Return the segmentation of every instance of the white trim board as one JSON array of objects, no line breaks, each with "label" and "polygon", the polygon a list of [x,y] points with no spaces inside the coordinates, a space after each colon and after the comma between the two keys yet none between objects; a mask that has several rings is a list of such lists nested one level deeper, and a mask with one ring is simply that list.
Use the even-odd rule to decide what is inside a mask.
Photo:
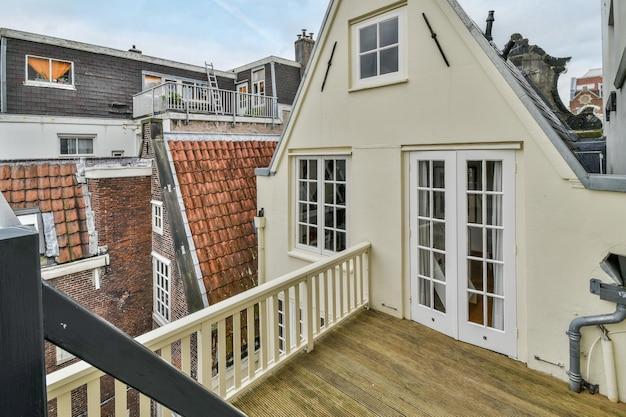
[{"label": "white trim board", "polygon": [[238,67],[232,69],[231,72],[236,73],[241,72],[259,67],[272,62],[299,68],[301,67],[300,63],[288,59],[275,56],[269,56],[264,58],[263,58],[245,65]]},{"label": "white trim board", "polygon": [[152,175],[152,166],[147,167],[87,167],[84,174],[85,178],[90,179],[122,178],[135,177],[143,177]]},{"label": "white trim board", "polygon": [[84,117],[62,116],[49,116],[31,115],[9,114],[0,114],[0,122],[9,123],[31,123],[54,124],[84,125],[119,126],[133,128],[139,128],[140,124],[132,120],[126,119],[109,119]]},{"label": "white trim board", "polygon": [[178,141],[278,141],[280,136],[277,134],[240,134],[218,133],[203,133],[171,132],[164,135],[165,140]]},{"label": "white trim board", "polygon": [[41,274],[42,279],[48,280],[71,274],[106,266],[110,264],[110,259],[108,254],[97,256],[94,257],[76,261],[69,263],[43,268],[42,267]]}]

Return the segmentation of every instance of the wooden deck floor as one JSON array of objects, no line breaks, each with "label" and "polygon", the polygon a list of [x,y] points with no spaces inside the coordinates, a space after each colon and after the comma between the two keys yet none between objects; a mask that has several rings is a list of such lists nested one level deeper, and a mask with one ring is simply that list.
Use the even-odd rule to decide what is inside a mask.
[{"label": "wooden deck floor", "polygon": [[456,341],[410,321],[395,319],[381,313],[369,311],[363,313],[331,332],[316,345],[314,352],[300,355],[258,386],[237,399],[234,404],[250,417],[345,416],[365,417],[370,416],[591,416],[626,416],[626,404],[612,404],[604,397],[570,393],[565,382],[528,369],[525,365],[500,355]]}]

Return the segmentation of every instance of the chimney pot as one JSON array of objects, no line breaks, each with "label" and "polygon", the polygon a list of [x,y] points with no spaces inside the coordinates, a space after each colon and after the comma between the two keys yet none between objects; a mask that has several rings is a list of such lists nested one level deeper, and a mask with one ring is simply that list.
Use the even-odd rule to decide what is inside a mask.
[{"label": "chimney pot", "polygon": [[495,20],[494,15],[495,11],[491,10],[490,12],[489,10],[487,21],[486,19],[487,24],[485,32],[485,36],[487,40],[492,41],[493,39],[492,32],[493,28],[493,24]]}]

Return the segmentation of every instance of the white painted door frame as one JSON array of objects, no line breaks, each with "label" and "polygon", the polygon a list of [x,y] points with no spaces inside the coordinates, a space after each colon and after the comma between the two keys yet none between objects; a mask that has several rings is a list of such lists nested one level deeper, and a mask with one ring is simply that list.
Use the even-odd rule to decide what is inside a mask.
[{"label": "white painted door frame", "polygon": [[[515,240],[515,152],[506,150],[458,151],[457,156],[459,232],[458,236],[459,266],[458,296],[459,308],[459,339],[466,342],[513,357],[517,355],[516,291]],[[496,324],[495,312],[496,306],[484,303],[484,325],[479,325],[469,320],[468,264],[469,260],[468,239],[468,184],[467,161],[483,161],[482,176],[482,193],[476,190],[477,195],[484,195],[482,206],[482,224],[495,223],[487,218],[488,198],[502,198],[502,219],[497,222],[501,224],[501,231],[485,226],[482,239],[483,245],[483,263],[484,287],[482,293],[483,301],[490,300],[495,304],[498,299],[503,303],[501,323]],[[501,161],[502,193],[493,192],[486,190],[487,176],[486,161]],[[488,265],[493,268],[502,268],[503,279],[499,290],[500,296],[495,295],[487,290],[488,284]],[[498,238],[488,235],[490,231],[501,233],[502,247],[502,254],[494,257],[487,254],[491,251],[487,247],[490,241]],[[489,308],[491,308],[492,325],[496,327],[503,326],[500,330],[488,325]],[[500,258],[500,262],[496,263],[486,258]],[[471,297],[480,297],[482,294],[474,293]],[[491,274],[496,274],[494,269]]]},{"label": "white painted door frame", "polygon": [[[515,238],[515,152],[505,150],[479,150],[473,151],[420,151],[410,153],[410,265],[411,316],[413,320],[455,338],[478,346],[514,357],[517,353]],[[420,243],[420,222],[424,231],[424,222],[431,219],[420,218],[419,192],[428,190],[420,188],[419,177],[419,161],[443,161],[445,165],[445,278],[446,287],[445,313],[421,304],[419,288],[420,272],[420,249],[425,248]],[[483,284],[482,292],[475,287],[468,292],[468,171],[467,161],[480,161],[482,189],[470,193],[480,196],[482,229]],[[501,174],[502,192],[486,190],[486,161],[501,161],[502,167]],[[502,198],[502,218],[498,220],[498,227],[493,227],[487,219],[487,200]],[[487,268],[502,268],[503,281],[498,286],[497,295],[487,290]],[[497,234],[502,240],[502,252],[494,262],[487,257],[487,241],[496,239]],[[470,321],[469,310],[470,296],[473,304],[482,303],[483,325]],[[494,303],[503,302],[501,321],[496,321]],[[433,205],[432,196],[437,189],[431,186],[429,203],[432,216]],[[432,245],[432,223],[429,232]],[[493,280],[495,270],[489,276]],[[432,182],[432,168],[429,174]]]},{"label": "white painted door frame", "polygon": [[[452,152],[434,152],[412,152],[410,159],[410,184],[411,272],[411,311],[413,319],[425,325],[452,337],[458,338],[458,328],[456,294],[457,249],[455,236],[457,225],[456,204],[456,154]],[[444,186],[435,183],[433,164],[444,163]],[[435,215],[434,195],[444,196],[444,215]],[[445,244],[435,244],[435,225],[445,227]],[[428,195],[428,213],[420,212],[419,201],[420,193]],[[420,161],[428,164],[428,180],[420,184]],[[428,300],[422,300],[419,289],[421,283],[430,287],[428,291]],[[444,306],[435,307],[435,295],[440,299],[445,294],[443,302]],[[443,267],[434,259],[443,255]],[[442,293],[436,295],[436,288]],[[420,263],[428,264],[421,267]]]}]

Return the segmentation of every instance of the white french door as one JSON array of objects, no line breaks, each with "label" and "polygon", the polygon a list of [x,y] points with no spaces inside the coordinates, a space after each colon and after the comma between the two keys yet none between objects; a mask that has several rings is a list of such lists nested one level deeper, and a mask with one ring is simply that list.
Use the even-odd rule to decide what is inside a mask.
[{"label": "white french door", "polygon": [[444,152],[416,152],[411,155],[411,205],[411,282],[412,318],[416,321],[460,340],[512,356],[516,356],[515,225],[515,182],[514,153],[509,151],[448,151]]},{"label": "white french door", "polygon": [[454,153],[446,152],[425,152],[413,155],[411,162],[412,183],[411,188],[411,227],[412,311],[413,319],[427,326],[453,337],[457,336],[457,324],[456,281],[449,278],[456,276],[456,245],[455,241],[456,217],[455,208],[456,157]]}]

